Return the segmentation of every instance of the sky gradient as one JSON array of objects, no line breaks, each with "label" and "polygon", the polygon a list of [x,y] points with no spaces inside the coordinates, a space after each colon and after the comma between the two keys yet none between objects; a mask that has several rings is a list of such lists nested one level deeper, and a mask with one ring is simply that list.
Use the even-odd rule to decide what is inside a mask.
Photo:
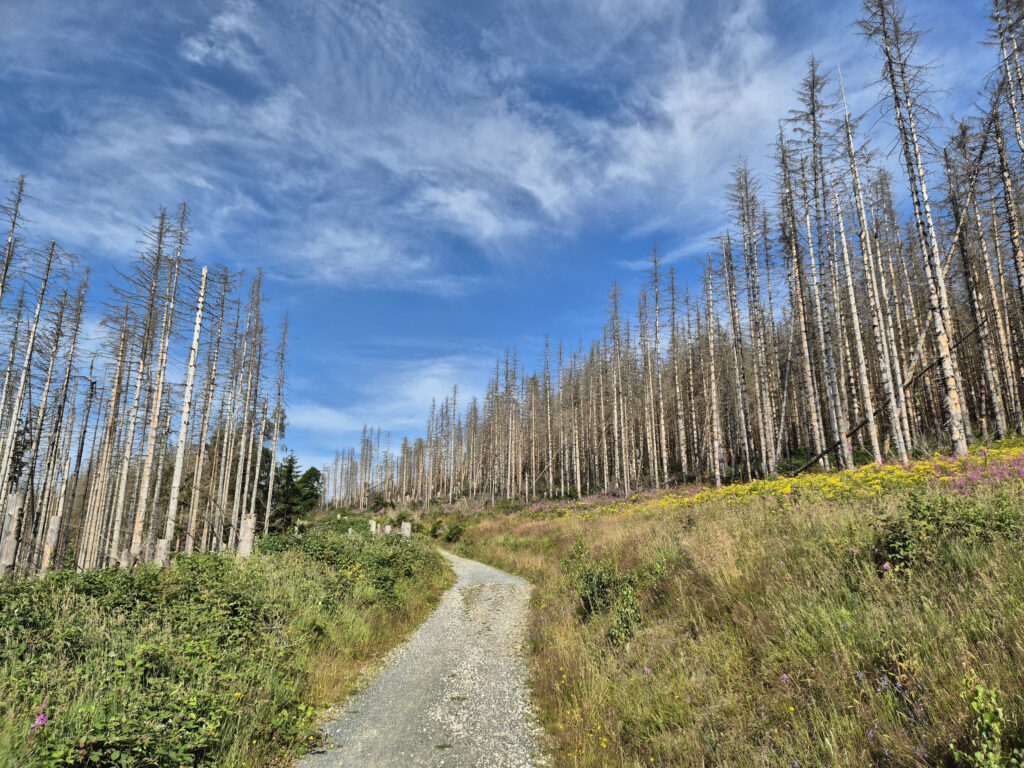
[{"label": "sky gradient", "polygon": [[[876,113],[878,61],[855,27],[859,4],[760,0],[511,0],[489,3],[433,0],[97,2],[0,0],[0,180],[29,175],[28,233],[38,239],[53,237],[97,270],[92,319],[101,311],[102,286],[138,252],[139,233],[159,207],[187,201],[193,211],[191,258],[267,273],[269,335],[285,310],[292,317],[286,443],[305,465],[323,463],[339,448],[355,444],[362,424],[378,425],[397,436],[422,434],[430,403],[459,384],[461,401],[482,393],[495,359],[512,346],[529,368],[540,362],[545,332],[573,347],[600,334],[612,280],[620,281],[630,310],[654,242],[683,282],[698,280],[704,255],[728,223],[724,186],[736,161],[744,156],[770,189],[772,143],[813,52],[828,72],[841,65],[854,113],[865,113],[883,162],[895,163],[886,116]],[[987,3],[980,0],[914,0],[905,7],[925,30],[920,60],[934,62],[932,102],[944,121],[934,128],[941,137],[952,118],[969,116],[996,51],[984,45]]]}]

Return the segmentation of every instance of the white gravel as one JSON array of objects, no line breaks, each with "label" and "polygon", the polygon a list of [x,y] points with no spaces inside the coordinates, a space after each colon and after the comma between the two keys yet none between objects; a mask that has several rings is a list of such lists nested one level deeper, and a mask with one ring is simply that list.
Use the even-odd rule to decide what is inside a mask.
[{"label": "white gravel", "polygon": [[363,692],[348,700],[339,717],[324,727],[328,741],[323,749],[299,762],[300,768],[337,768],[343,766],[430,766],[455,768],[546,766],[538,741],[541,733],[529,700],[524,659],[528,603],[531,587],[526,581],[480,563],[445,553],[457,575],[457,583],[444,595],[435,611],[404,646],[392,654],[379,676]]}]

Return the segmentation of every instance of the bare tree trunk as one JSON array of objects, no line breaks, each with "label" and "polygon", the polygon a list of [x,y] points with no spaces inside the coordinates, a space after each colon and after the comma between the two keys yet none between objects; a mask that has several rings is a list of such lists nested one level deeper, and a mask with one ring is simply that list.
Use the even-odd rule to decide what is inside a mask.
[{"label": "bare tree trunk", "polygon": [[711,419],[711,462],[716,487],[721,487],[721,432],[719,418],[714,344],[715,340],[715,330],[712,270],[712,262],[709,254],[706,278],[707,329],[709,361],[709,377],[710,397],[709,408]]},{"label": "bare tree trunk", "polygon": [[[143,463],[130,549],[126,552],[122,552],[121,563],[123,568],[139,560],[142,553],[143,532],[146,521],[154,456],[162,409],[169,345],[174,323],[174,308],[184,243],[185,212],[180,219],[176,253],[172,261],[167,293],[166,293],[158,359],[156,369],[156,379],[151,408],[147,442],[143,452]],[[156,525],[156,520],[149,520],[149,525]]]},{"label": "bare tree trunk", "polygon": [[26,393],[40,316],[52,267],[56,252],[56,243],[52,240],[47,253],[46,264],[38,295],[33,321],[29,331],[25,356],[15,397],[0,464],[0,513],[4,514],[3,526],[0,532],[0,577],[9,574],[14,564],[21,524],[20,516],[23,502],[10,495],[12,462],[14,455],[17,431]]},{"label": "bare tree trunk", "polygon": [[264,399],[260,415],[260,422],[259,435],[256,446],[256,453],[255,468],[253,473],[251,501],[249,510],[244,516],[241,527],[241,532],[239,537],[237,553],[239,557],[248,557],[254,550],[256,522],[256,503],[262,456],[262,449],[265,435],[266,417],[268,406],[267,398]]},{"label": "bare tree trunk", "polygon": [[747,424],[747,386],[745,366],[742,357],[742,327],[740,321],[731,243],[727,235],[723,250],[723,259],[732,335],[732,348],[734,383],[736,388],[739,437],[745,469],[745,476],[748,480],[752,478],[750,448],[750,441]]},{"label": "bare tree trunk", "polygon": [[[14,541],[16,565],[19,570],[28,571],[29,559],[34,543],[35,525],[38,520],[39,506],[34,500],[35,469],[43,437],[43,429],[54,370],[58,358],[63,331],[64,315],[67,303],[67,291],[65,290],[60,299],[57,311],[53,336],[53,347],[48,363],[34,427],[30,434],[30,443],[23,461],[26,468],[26,494],[23,498],[23,505],[30,497],[33,503],[26,520],[26,509],[20,512],[23,521],[23,531],[19,539]],[[51,434],[50,438],[51,442],[56,442],[58,434]]]},{"label": "bare tree trunk", "polygon": [[657,386],[657,405],[659,428],[660,452],[661,468],[666,481],[668,481],[668,450],[666,434],[663,383],[661,372],[661,318],[659,266],[657,248],[655,247],[652,257],[652,280],[654,291],[655,309],[654,313],[655,327],[655,336],[652,373]]},{"label": "bare tree trunk", "polygon": [[10,214],[10,225],[4,251],[3,263],[0,267],[0,300],[2,300],[10,268],[13,261],[16,249],[16,236],[21,206],[24,196],[26,180],[24,174],[18,178],[10,200],[6,207]]},{"label": "bare tree trunk", "polygon": [[885,62],[884,73],[889,82],[898,131],[901,139],[916,223],[922,251],[926,257],[924,263],[928,286],[928,297],[935,343],[940,364],[944,390],[943,408],[955,457],[965,457],[967,453],[967,439],[963,409],[957,383],[958,377],[950,347],[951,320],[936,235],[930,207],[922,157],[916,127],[911,85],[908,79],[909,55],[914,43],[914,33],[905,25],[892,0],[866,0],[865,6],[871,16],[865,24],[868,34],[876,40]]},{"label": "bare tree trunk", "polygon": [[680,471],[683,482],[686,482],[688,476],[687,445],[686,432],[684,421],[679,365],[679,333],[677,315],[677,296],[673,269],[670,273],[671,317],[670,353],[672,358],[674,394],[675,394],[677,439],[677,456],[680,466]]},{"label": "bare tree trunk", "polygon": [[[978,338],[982,359],[982,369],[991,407],[995,422],[996,437],[1002,439],[1007,434],[1005,412],[1003,405],[1001,390],[988,339],[987,316],[974,275],[965,235],[961,234],[957,239],[961,258],[961,264],[968,296],[968,301],[975,325],[978,330]],[[960,220],[962,213],[957,188],[957,180],[954,176],[948,155],[945,159],[949,186],[950,203],[955,217]]]},{"label": "bare tree trunk", "polygon": [[185,461],[185,449],[187,444],[193,391],[202,324],[208,271],[207,267],[202,268],[192,342],[187,369],[181,416],[163,537],[157,541],[154,559],[158,565],[165,567],[169,564],[169,554],[177,521],[177,510],[179,501],[181,480]]},{"label": "bare tree trunk", "polygon": [[[273,508],[273,496],[276,473],[276,461],[280,428],[284,417],[283,407],[285,367],[288,327],[288,317],[286,313],[282,327],[282,333],[278,356],[278,373],[276,402],[274,412],[274,424],[272,440],[270,472],[268,482],[265,516],[264,521],[264,534],[269,533],[269,523]],[[403,484],[403,499],[404,497],[404,482]]]},{"label": "bare tree trunk", "polygon": [[853,277],[844,226],[843,214],[838,195],[834,192],[834,200],[842,254],[847,296],[857,362],[858,380],[860,385],[861,395],[874,462],[879,465],[883,462],[874,412],[871,389],[856,300]]},{"label": "bare tree trunk", "polygon": [[1022,237],[1020,221],[1012,179],[1000,121],[997,114],[993,122],[995,143],[998,151],[1001,178],[1004,194],[1004,202],[1009,230],[1012,257],[1015,269],[1022,306],[1024,306],[1024,237]]}]

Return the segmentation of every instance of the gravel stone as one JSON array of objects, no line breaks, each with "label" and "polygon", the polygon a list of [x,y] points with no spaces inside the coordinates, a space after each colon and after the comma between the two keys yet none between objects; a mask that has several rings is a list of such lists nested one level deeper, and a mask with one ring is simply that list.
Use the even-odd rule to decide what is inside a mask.
[{"label": "gravel stone", "polygon": [[326,746],[299,762],[300,768],[339,768],[343,766],[424,766],[451,768],[522,768],[547,765],[538,743],[542,733],[529,701],[524,657],[530,585],[522,579],[474,561],[445,553],[458,577],[455,585],[443,595],[437,608],[406,644],[392,653],[380,674],[365,690],[348,700],[337,718],[323,727],[327,737]]}]

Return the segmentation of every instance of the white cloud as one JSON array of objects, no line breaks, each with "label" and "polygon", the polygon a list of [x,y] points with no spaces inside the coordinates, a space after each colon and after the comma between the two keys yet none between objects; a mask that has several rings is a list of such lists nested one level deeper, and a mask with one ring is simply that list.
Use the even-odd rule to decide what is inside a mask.
[{"label": "white cloud", "polygon": [[255,7],[251,0],[230,0],[222,11],[213,17],[205,31],[185,38],[180,47],[181,55],[190,62],[201,65],[218,64],[228,65],[246,73],[255,74],[261,71],[257,52],[262,30],[255,20]]},{"label": "white cloud", "polygon": [[402,435],[424,435],[431,402],[439,404],[451,393],[453,384],[459,387],[458,402],[465,404],[473,397],[482,397],[487,383],[487,377],[493,370],[494,360],[484,355],[456,353],[429,357],[417,356],[394,358],[347,356],[343,379],[353,390],[347,394],[345,407],[326,405],[322,393],[315,388],[318,382],[309,380],[300,398],[287,406],[288,442],[303,444],[302,461],[317,464],[318,458],[329,454],[336,447],[357,446],[363,425],[391,432],[393,445],[397,447]]},{"label": "white cloud", "polygon": [[290,427],[295,428],[309,432],[324,433],[332,437],[339,434],[359,430],[364,422],[353,416],[343,409],[329,407],[318,403],[306,402],[299,402],[289,406],[287,410],[287,416]]}]

